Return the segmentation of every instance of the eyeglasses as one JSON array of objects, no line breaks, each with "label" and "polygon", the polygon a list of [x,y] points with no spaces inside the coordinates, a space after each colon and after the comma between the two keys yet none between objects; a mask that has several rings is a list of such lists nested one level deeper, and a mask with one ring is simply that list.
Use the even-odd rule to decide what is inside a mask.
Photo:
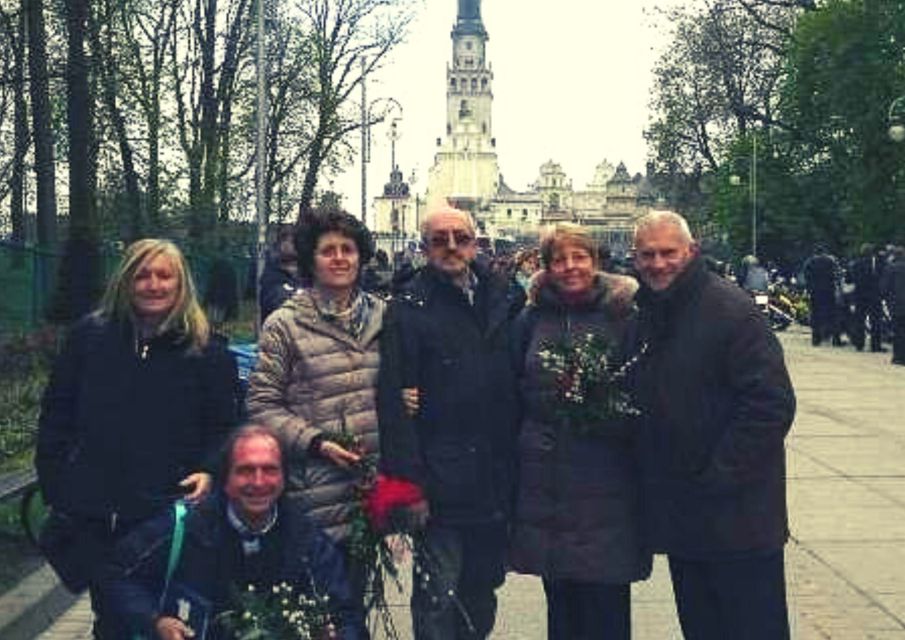
[{"label": "eyeglasses", "polygon": [[432,234],[428,240],[431,247],[438,248],[448,247],[451,239],[454,245],[458,248],[463,248],[468,246],[474,242],[474,237],[469,233],[462,231],[451,231],[447,232],[440,232]]}]

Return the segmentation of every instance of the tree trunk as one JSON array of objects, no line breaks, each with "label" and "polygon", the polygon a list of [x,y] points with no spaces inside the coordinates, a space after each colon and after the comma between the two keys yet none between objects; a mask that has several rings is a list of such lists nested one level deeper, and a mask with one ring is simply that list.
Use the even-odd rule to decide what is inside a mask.
[{"label": "tree trunk", "polygon": [[200,135],[202,159],[200,207],[198,212],[202,234],[197,240],[211,239],[211,232],[215,228],[216,220],[215,197],[216,189],[217,167],[219,158],[217,137],[218,102],[214,87],[216,42],[217,44],[216,25],[217,0],[204,0],[205,7],[203,19],[203,33],[200,38],[202,63],[202,75],[200,93],[201,116]]},{"label": "tree trunk", "polygon": [[92,98],[90,89],[88,61],[84,46],[91,0],[67,0],[67,63],[69,150],[69,229],[65,251],[61,265],[55,318],[62,321],[71,321],[90,311],[96,304],[100,288],[99,247],[95,195],[96,183],[96,148],[93,142]]},{"label": "tree trunk", "polygon": [[[128,137],[125,120],[117,102],[117,77],[118,73],[111,46],[105,46],[101,39],[99,21],[89,15],[89,34],[100,78],[104,102],[110,118],[120,153],[126,202],[129,209],[125,217],[128,225],[123,229],[125,238],[132,242],[144,236],[145,226],[141,203],[139,180],[133,159],[134,155]],[[100,18],[108,25],[111,20],[109,14]]]},{"label": "tree trunk", "polygon": [[25,16],[24,7],[20,8],[15,28],[8,14],[3,14],[4,29],[10,42],[12,43],[13,65],[12,73],[14,97],[14,137],[13,164],[9,183],[10,191],[10,208],[11,240],[17,244],[23,244],[27,240],[24,195],[25,171],[25,159],[29,142],[28,137],[27,106],[24,93],[24,68]]},{"label": "tree trunk", "polygon": [[36,231],[38,246],[50,251],[55,251],[57,246],[57,208],[55,186],[55,165],[54,138],[51,123],[51,108],[49,98],[43,0],[23,0],[23,5],[27,10],[29,83],[31,101],[36,180],[37,184],[36,191],[37,212]]}]

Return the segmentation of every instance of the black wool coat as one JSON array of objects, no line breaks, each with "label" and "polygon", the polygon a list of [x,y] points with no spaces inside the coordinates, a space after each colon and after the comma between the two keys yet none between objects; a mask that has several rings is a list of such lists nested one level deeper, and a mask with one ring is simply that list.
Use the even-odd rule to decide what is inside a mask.
[{"label": "black wool coat", "polygon": [[205,349],[195,354],[171,334],[159,336],[137,350],[130,323],[116,323],[91,314],[73,326],[56,362],[42,401],[35,463],[43,495],[51,506],[86,518],[131,521],[143,520],[170,503],[179,492],[178,482],[190,473],[213,469],[218,448],[237,419],[236,394],[237,376],[235,363],[221,339],[212,338]]},{"label": "black wool coat", "polygon": [[635,350],[647,349],[634,371],[634,393],[644,413],[637,441],[644,491],[646,535],[654,550],[692,559],[721,559],[781,549],[788,536],[784,440],[795,414],[795,397],[779,342],[747,294],[736,285],[706,270],[703,261],[696,258],[665,292],[654,292],[643,285],[636,299],[641,310],[633,326]]},{"label": "black wool coat", "polygon": [[[478,282],[473,303],[441,273],[429,266],[421,270],[392,301],[384,321],[379,382],[379,408],[381,464],[384,473],[418,483],[429,500],[432,520],[449,525],[504,522],[510,505],[515,455],[514,444],[518,408],[516,388],[509,349],[511,324],[521,302],[510,296],[506,281],[476,266]],[[420,410],[414,418],[405,417],[400,406],[400,388],[417,387],[420,391]]]}]

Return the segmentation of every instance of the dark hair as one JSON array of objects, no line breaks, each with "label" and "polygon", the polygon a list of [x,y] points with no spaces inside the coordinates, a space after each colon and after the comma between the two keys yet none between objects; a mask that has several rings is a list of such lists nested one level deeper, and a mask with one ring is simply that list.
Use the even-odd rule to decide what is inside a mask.
[{"label": "dark hair", "polygon": [[285,475],[287,471],[288,456],[287,454],[288,448],[284,439],[276,430],[270,427],[256,423],[248,423],[237,428],[230,433],[220,450],[216,472],[217,486],[222,486],[226,481],[232,465],[234,451],[238,443],[243,440],[255,437],[263,437],[272,439],[277,445],[279,453],[281,467]]},{"label": "dark hair", "polygon": [[359,255],[359,275],[364,266],[369,263],[374,254],[373,240],[370,232],[364,224],[347,212],[337,207],[328,206],[306,211],[302,216],[296,229],[294,242],[298,257],[299,274],[306,279],[313,278],[315,252],[320,237],[326,233],[335,232],[351,239],[355,242]]}]

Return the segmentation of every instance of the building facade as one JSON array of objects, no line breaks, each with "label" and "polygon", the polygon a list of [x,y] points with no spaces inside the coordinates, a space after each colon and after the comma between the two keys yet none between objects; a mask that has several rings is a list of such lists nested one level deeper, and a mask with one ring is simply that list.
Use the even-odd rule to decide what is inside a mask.
[{"label": "building facade", "polygon": [[483,233],[529,240],[536,238],[541,226],[558,221],[570,221],[590,226],[600,239],[609,243],[618,251],[629,244],[634,220],[645,213],[656,201],[648,180],[639,174],[632,177],[622,163],[615,167],[605,160],[597,166],[593,180],[585,189],[577,190],[559,164],[551,160],[541,165],[537,180],[524,192],[515,191],[505,183],[500,172],[492,126],[493,74],[487,55],[488,34],[481,19],[480,0],[458,0],[457,20],[451,32],[452,58],[446,69],[446,135],[438,139],[434,162],[429,172],[426,194],[423,199],[401,187],[402,175],[396,168],[382,196],[375,199],[376,233],[415,238],[422,213],[447,203],[472,212]]}]

